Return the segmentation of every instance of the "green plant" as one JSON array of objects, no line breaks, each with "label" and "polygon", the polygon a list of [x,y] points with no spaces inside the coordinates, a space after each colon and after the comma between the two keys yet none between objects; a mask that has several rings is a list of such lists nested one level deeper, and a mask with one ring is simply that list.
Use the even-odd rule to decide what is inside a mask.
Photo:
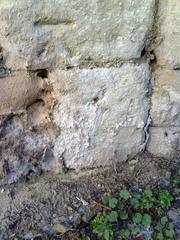
[{"label": "green plant", "polygon": [[158,189],[157,194],[157,198],[156,202],[157,206],[161,209],[167,209],[171,207],[173,201],[173,197],[171,193],[167,190],[162,189]]},{"label": "green plant", "polygon": [[174,230],[174,225],[171,223],[169,223],[167,229],[165,231],[166,238],[167,237],[171,239],[173,238],[175,233]]},{"label": "green plant", "polygon": [[82,239],[85,240],[91,240],[89,236],[86,236]]},{"label": "green plant", "polygon": [[142,218],[142,224],[146,227],[150,226],[152,221],[152,219],[150,215],[148,214],[144,214]]},{"label": "green plant", "polygon": [[170,222],[169,221],[168,217],[166,216],[162,216],[164,217],[161,217],[155,228],[156,232],[157,231],[156,235],[156,239],[159,240],[169,239],[173,239],[175,233],[174,230],[174,225]]},{"label": "green plant", "polygon": [[127,229],[121,229],[120,231],[120,235],[121,239],[129,239],[130,233],[131,232]]},{"label": "green plant", "polygon": [[140,233],[140,228],[138,227],[132,227],[131,229],[131,233],[134,237],[135,236]]},{"label": "green plant", "polygon": [[140,203],[141,195],[138,193],[134,193],[133,192],[132,197],[130,200],[131,205],[134,209],[138,209],[140,207]]},{"label": "green plant", "polygon": [[91,222],[91,226],[93,230],[94,233],[100,238],[104,240],[112,240],[113,238],[113,229],[114,231],[113,223],[117,221],[117,216],[118,218],[117,212],[113,211],[109,213],[105,212],[104,212],[101,214],[96,216]]},{"label": "green plant", "polygon": [[105,196],[103,200],[105,204],[106,204],[111,208],[115,208],[118,202],[119,201],[115,198],[111,196]]},{"label": "green plant", "polygon": [[130,194],[128,190],[126,189],[124,189],[120,191],[120,196],[122,199],[127,200],[130,198]]},{"label": "green plant", "polygon": [[[107,195],[103,198],[104,205],[100,204],[100,206],[104,209],[102,213],[100,213],[93,219],[92,219],[90,224],[93,233],[97,236],[99,240],[112,240],[119,239],[118,234],[121,240],[131,240],[139,236],[140,236],[142,229],[151,227],[154,231],[153,235],[156,240],[167,240],[173,239],[175,233],[173,224],[169,220],[166,214],[168,210],[173,204],[173,196],[171,192],[165,189],[159,187],[152,189],[146,189],[141,192],[133,192],[129,191],[125,188],[120,191],[118,197]],[[168,172],[167,171],[166,177],[170,178],[170,182],[172,186],[173,191],[175,192],[179,185],[178,179]]]},{"label": "green plant", "polygon": [[165,216],[161,218],[160,221],[163,227],[164,225],[165,227],[166,223],[168,223],[168,218]]},{"label": "green plant", "polygon": [[138,213],[137,213],[133,216],[132,221],[133,219],[133,223],[138,224],[140,224],[142,222],[142,218],[143,218],[142,214]]},{"label": "green plant", "polygon": [[159,232],[157,235],[157,240],[164,240],[164,236],[162,232]]},{"label": "green plant", "polygon": [[127,220],[128,218],[128,213],[125,209],[124,211],[120,211],[119,216],[120,214],[120,219],[123,220]]},{"label": "green plant", "polygon": [[126,209],[126,205],[124,203],[120,202],[118,205],[119,212],[120,211],[125,210]]},{"label": "green plant", "polygon": [[159,221],[155,227],[156,230],[160,232],[161,230],[162,232],[163,226]]},{"label": "green plant", "polygon": [[145,190],[143,193],[141,201],[141,209],[150,210],[148,209],[152,208],[154,201],[153,194],[151,190]]},{"label": "green plant", "polygon": [[139,200],[135,198],[132,198],[130,201],[131,205],[134,209],[138,209],[140,205],[140,204]]}]

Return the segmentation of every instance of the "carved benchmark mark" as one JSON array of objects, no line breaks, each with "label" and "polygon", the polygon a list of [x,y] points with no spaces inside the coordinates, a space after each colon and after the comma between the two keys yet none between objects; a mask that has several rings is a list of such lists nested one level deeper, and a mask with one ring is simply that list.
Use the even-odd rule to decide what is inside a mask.
[{"label": "carved benchmark mark", "polygon": [[70,19],[61,19],[47,18],[44,18],[40,19],[34,22],[34,26],[43,26],[50,25],[48,26],[61,25],[70,25],[74,23],[74,21]]}]

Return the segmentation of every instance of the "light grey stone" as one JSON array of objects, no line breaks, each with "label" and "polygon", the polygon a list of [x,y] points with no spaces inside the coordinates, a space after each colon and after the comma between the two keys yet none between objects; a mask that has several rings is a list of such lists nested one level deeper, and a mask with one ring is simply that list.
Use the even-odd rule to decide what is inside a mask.
[{"label": "light grey stone", "polygon": [[180,152],[180,127],[155,127],[151,127],[149,130],[150,135],[150,139],[148,144],[147,149],[150,153],[157,157],[161,157],[169,159],[172,159],[178,157],[178,153]]},{"label": "light grey stone", "polygon": [[155,0],[105,0],[101,1],[93,0],[89,1],[75,0],[45,0],[41,1],[33,0],[1,0],[0,5],[0,44],[2,45],[6,59],[6,67],[14,69],[26,69],[27,67],[31,69],[44,68],[64,67],[66,65],[79,65],[82,60],[89,58],[95,61],[105,62],[117,59],[126,60],[135,58],[139,58],[144,47],[146,40],[151,29],[154,17],[154,10]]},{"label": "light grey stone", "polygon": [[162,68],[158,68],[155,72],[155,77],[153,93],[152,98],[152,104],[150,113],[151,115],[152,121],[152,125],[155,126],[165,127],[176,126],[180,126],[180,72],[178,71],[169,70]]},{"label": "light grey stone", "polygon": [[143,149],[145,140],[145,133],[144,129],[147,122],[149,105],[147,97],[148,89],[148,84],[151,77],[148,64],[142,64],[138,65],[130,64],[125,64],[120,68],[109,68],[73,70],[66,71],[58,70],[52,72],[49,77],[54,85],[55,93],[58,102],[57,108],[54,112],[54,120],[61,130],[61,133],[55,144],[55,157],[64,159],[68,168],[78,169],[103,165],[108,165],[116,161],[126,160],[131,156],[133,156]]},{"label": "light grey stone", "polygon": [[165,65],[168,68],[173,68],[171,69],[180,68],[180,7],[179,0],[171,0],[173,1],[165,0],[160,0],[159,8],[160,26],[159,36],[162,40],[161,39],[161,43],[159,46],[156,50],[156,54],[158,59],[158,63],[161,65]]}]

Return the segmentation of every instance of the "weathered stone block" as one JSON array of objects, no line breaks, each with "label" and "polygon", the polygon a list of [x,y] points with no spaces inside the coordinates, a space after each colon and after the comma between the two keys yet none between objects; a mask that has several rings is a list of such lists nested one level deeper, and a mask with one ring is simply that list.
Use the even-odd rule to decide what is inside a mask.
[{"label": "weathered stone block", "polygon": [[3,78],[0,78],[0,115],[4,114],[13,113],[23,110],[23,109],[34,101],[37,99],[41,90],[41,80],[33,75],[30,74],[25,71],[16,71],[18,72],[13,72],[9,75]]},{"label": "weathered stone block", "polygon": [[64,160],[68,168],[78,169],[82,168],[99,166],[112,164],[113,161],[129,159],[127,158],[135,155],[143,149],[145,141],[145,135],[144,128],[147,122],[149,105],[147,97],[148,89],[148,84],[151,77],[148,64],[142,64],[138,65],[130,64],[125,64],[120,68],[108,68],[73,70],[66,71],[58,70],[52,72],[49,77],[54,85],[55,95],[58,101],[57,108],[53,114],[55,123],[59,126],[61,133],[55,143],[55,154],[57,158]]},{"label": "weathered stone block", "polygon": [[151,127],[149,130],[150,136],[150,140],[147,147],[147,150],[155,156],[158,157],[163,157],[167,159],[173,159],[177,157],[178,157],[178,153],[180,153],[180,127]]},{"label": "weathered stone block", "polygon": [[12,0],[1,0],[0,5],[0,42],[4,50],[6,57],[6,64],[8,68],[16,69],[35,68],[54,68],[55,66],[62,67],[66,65],[75,65],[86,59],[103,62],[112,61],[116,59],[126,60],[140,57],[153,22],[155,0],[130,0],[126,1],[122,0],[110,0],[99,1],[95,0],[87,1],[78,0],[74,1],[70,0],[65,0],[61,1],[57,0],[46,0],[42,1],[32,0],[20,0],[16,1]]},{"label": "weathered stone block", "polygon": [[155,71],[155,77],[154,88],[152,98],[151,114],[153,127],[154,126],[166,127],[175,126],[180,126],[180,72],[178,71],[169,70],[162,68],[160,68]]},{"label": "weathered stone block", "polygon": [[166,67],[174,69],[176,68],[180,68],[180,5],[179,0],[171,0],[173,1],[165,0],[160,0],[159,8],[160,24],[160,31],[159,33],[162,40],[161,44],[160,45],[156,50],[156,54],[158,58],[158,63],[162,65],[166,65]]}]

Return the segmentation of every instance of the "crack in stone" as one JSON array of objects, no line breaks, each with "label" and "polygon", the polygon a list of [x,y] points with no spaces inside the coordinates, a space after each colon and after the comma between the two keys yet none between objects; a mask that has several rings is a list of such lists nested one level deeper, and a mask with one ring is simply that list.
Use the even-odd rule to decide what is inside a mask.
[{"label": "crack in stone", "polygon": [[143,146],[144,149],[143,149],[145,152],[150,138],[150,134],[149,129],[151,125],[152,121],[151,112],[151,108],[152,104],[151,99],[153,92],[153,84],[152,86],[153,78],[153,73],[157,63],[156,61],[157,59],[153,49],[155,49],[157,44],[158,28],[158,23],[157,19],[158,19],[159,6],[160,2],[159,0],[155,0],[154,14],[154,18],[152,27],[151,36],[152,34],[151,39],[147,48],[147,51],[145,48],[144,56],[149,56],[149,65],[151,69],[151,77],[147,85],[148,93],[149,106],[148,113],[148,117],[146,123],[144,127],[145,139]]}]

